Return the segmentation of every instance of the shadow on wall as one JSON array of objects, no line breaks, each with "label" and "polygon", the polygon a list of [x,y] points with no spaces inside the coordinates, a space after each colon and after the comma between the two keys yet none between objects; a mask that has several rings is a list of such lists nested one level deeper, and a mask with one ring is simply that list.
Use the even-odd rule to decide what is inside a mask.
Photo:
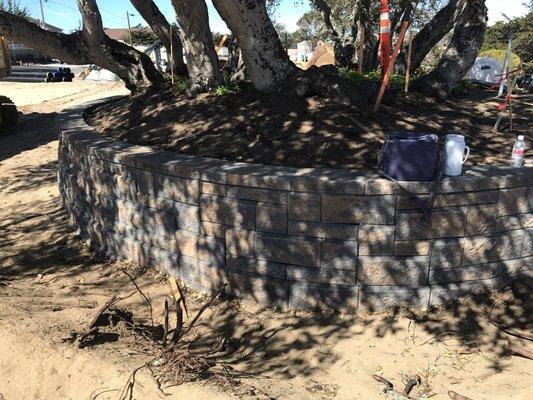
[{"label": "shadow on wall", "polygon": [[[283,306],[309,308],[314,300],[334,308],[346,305],[380,308],[406,302],[427,306],[432,292],[434,305],[468,292],[480,292],[505,283],[505,276],[528,269],[527,251],[523,250],[531,218],[527,211],[527,187],[477,192],[445,193],[439,197],[435,211],[429,223],[407,201],[403,194],[371,195],[367,181],[363,197],[357,188],[359,176],[339,171],[310,171],[289,181],[285,175],[296,171],[202,159],[142,148],[102,138],[90,132],[83,133],[62,148],[63,157],[71,158],[68,168],[61,168],[64,196],[80,227],[97,248],[114,257],[132,259],[142,265],[161,266],[199,288],[213,288],[229,280],[231,290],[240,297],[252,297],[257,302]],[[359,194],[317,194],[295,191],[295,188],[319,191],[331,185],[344,185]],[[303,210],[295,205],[303,199]],[[515,200],[516,191],[525,191]]]},{"label": "shadow on wall", "polygon": [[[326,310],[310,324],[318,323],[342,307],[369,309],[391,307],[395,310],[392,317],[379,320],[376,335],[398,328],[396,320],[399,305],[407,302],[424,307],[446,303],[473,293],[479,296],[476,307],[456,305],[454,326],[465,343],[483,334],[482,321],[491,302],[487,293],[506,284],[510,275],[530,268],[524,250],[529,208],[527,187],[501,188],[503,173],[488,178],[482,170],[453,182],[462,188],[453,192],[451,180],[444,181],[445,194],[440,197],[432,219],[427,223],[394,185],[344,171],[283,169],[178,155],[103,138],[87,127],[65,131],[60,148],[60,188],[69,212],[95,250],[110,257],[132,260],[141,265],[165,269],[197,289],[214,290],[228,282],[230,293],[260,305],[312,308],[319,306]],[[429,332],[441,334],[438,317],[413,315]],[[519,312],[510,307],[506,310],[511,324],[526,324]],[[224,329],[231,334],[239,325],[229,318]],[[497,334],[493,338],[496,347],[502,337]],[[259,329],[264,336],[276,333]],[[414,190],[428,193],[423,185]],[[340,324],[329,319],[328,324]]]}]

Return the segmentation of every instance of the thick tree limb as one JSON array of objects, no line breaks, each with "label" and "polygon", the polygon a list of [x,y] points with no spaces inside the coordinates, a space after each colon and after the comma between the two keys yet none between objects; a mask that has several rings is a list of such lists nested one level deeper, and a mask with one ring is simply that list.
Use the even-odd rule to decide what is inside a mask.
[{"label": "thick tree limb", "polygon": [[104,34],[102,19],[97,5],[95,0],[77,0],[79,10],[82,13],[83,25],[82,35],[88,48],[94,63],[115,73],[126,82],[126,86],[132,86],[131,90],[135,90],[141,87],[147,87],[154,83],[158,84],[162,82],[162,78],[151,61],[148,56],[125,44],[111,39]]},{"label": "thick tree limb", "polygon": [[[148,24],[157,36],[165,48],[170,59],[172,53],[172,65],[174,70],[174,74],[184,76],[188,75],[186,66],[183,60],[183,45],[176,31],[170,36],[170,24],[157,6],[153,0],[131,0],[132,4],[142,17]],[[171,52],[171,43],[173,52]]]},{"label": "thick tree limb", "polygon": [[447,49],[435,69],[429,73],[414,81],[412,86],[414,90],[441,98],[446,98],[455,86],[466,74],[473,64],[477,56],[483,42],[485,30],[487,25],[487,8],[485,4],[485,0],[460,0],[459,8],[459,12],[451,41]]},{"label": "thick tree limb", "polygon": [[287,78],[297,72],[297,67],[290,60],[268,15],[264,0],[213,0],[213,4],[236,38],[241,49],[247,72],[254,86],[261,91],[270,92],[279,88]]},{"label": "thick tree limb", "polygon": [[[449,0],[448,4],[436,13],[434,17],[416,34],[413,40],[412,45],[411,72],[415,72],[420,66],[425,58],[429,53],[438,43],[453,27],[457,15],[456,11],[459,0]],[[398,62],[397,71],[401,72],[405,71],[406,65],[406,54],[404,52],[399,55]]]},{"label": "thick tree limb", "polygon": [[339,38],[339,34],[334,27],[331,20],[331,8],[325,0],[311,0],[311,5],[322,15],[323,21],[332,38]]},{"label": "thick tree limb", "polygon": [[380,375],[375,374],[371,376],[377,381],[385,385],[386,390],[393,390],[394,387],[392,383],[381,375]]},{"label": "thick tree limb", "polygon": [[89,46],[97,46],[103,42],[105,36],[102,21],[101,15],[95,0],[77,0],[78,6],[83,18],[83,27],[82,34]]},{"label": "thick tree limb", "polygon": [[99,66],[110,70],[119,76],[130,90],[137,91],[152,85],[162,83],[162,77],[156,70],[148,56],[123,43],[111,39],[103,34],[103,30],[99,33],[99,26],[101,29],[101,19],[93,0],[78,0],[84,19],[84,30],[70,34],[55,33],[44,30],[35,24],[22,18],[0,10],[0,34],[14,41],[25,45],[51,57],[59,59],[64,62],[76,64],[88,64],[93,63]]},{"label": "thick tree limb", "polygon": [[47,31],[41,28],[37,25],[25,19],[0,10],[0,34],[17,43],[21,43],[42,53],[61,60],[68,63],[79,63],[83,64],[91,62],[87,49],[82,44],[81,32],[77,32],[69,35]]},{"label": "thick tree limb", "polygon": [[201,91],[213,88],[222,83],[223,80],[209,25],[209,19],[208,12],[205,0],[172,0],[172,4],[175,10],[180,29],[179,33],[186,53],[187,66],[191,80],[193,91]]},{"label": "thick tree limb", "polygon": [[408,378],[403,391],[403,395],[408,396],[411,392],[413,388],[419,385],[420,385],[420,377],[418,376],[416,376],[412,378]]},{"label": "thick tree limb", "polygon": [[187,331],[188,333],[195,325],[195,324],[208,307],[210,307],[213,302],[223,293],[228,284],[227,283],[222,285],[200,309],[189,325]]},{"label": "thick tree limb", "polygon": [[361,35],[364,39],[363,50],[363,59],[357,61],[362,64],[363,71],[370,71],[375,69],[378,64],[378,58],[379,38],[374,35],[372,27],[371,9],[371,4],[370,0],[359,0],[359,30],[361,31]]},{"label": "thick tree limb", "polygon": [[171,339],[174,344],[178,343],[181,336],[182,331],[183,327],[183,312],[180,303],[176,303],[176,326],[173,333],[172,339]]}]

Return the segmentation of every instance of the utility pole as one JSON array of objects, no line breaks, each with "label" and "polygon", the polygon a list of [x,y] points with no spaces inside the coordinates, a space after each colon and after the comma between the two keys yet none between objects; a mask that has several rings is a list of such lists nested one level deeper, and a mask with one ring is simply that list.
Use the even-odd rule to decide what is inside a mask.
[{"label": "utility pole", "polygon": [[131,47],[132,45],[132,34],[130,22],[130,16],[129,12],[126,13],[127,19],[128,27],[130,43],[129,43]]},{"label": "utility pole", "polygon": [[40,7],[41,19],[41,28],[45,29],[45,21],[44,12],[43,1],[41,0],[39,0]]}]

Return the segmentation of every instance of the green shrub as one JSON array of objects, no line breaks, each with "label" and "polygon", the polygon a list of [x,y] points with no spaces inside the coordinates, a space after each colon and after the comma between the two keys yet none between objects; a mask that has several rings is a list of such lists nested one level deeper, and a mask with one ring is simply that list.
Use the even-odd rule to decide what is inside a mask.
[{"label": "green shrub", "polygon": [[249,92],[254,90],[253,85],[248,81],[231,81],[229,74],[224,74],[224,83],[216,87],[214,92],[216,95],[221,96],[229,94],[233,94],[241,92]]},{"label": "green shrub", "polygon": [[185,92],[190,86],[190,78],[188,77],[176,77],[175,80],[174,84],[179,91],[181,92]]},{"label": "green shrub", "polygon": [[[381,82],[381,71],[377,70],[372,71],[367,73],[361,73],[356,70],[351,69],[347,68],[339,68],[339,75],[343,78],[357,84],[366,81],[377,82]],[[391,87],[396,88],[402,88],[404,85],[405,79],[404,75],[395,73],[391,75],[390,79],[390,83]]]},{"label": "green shrub", "polygon": [[[502,49],[490,49],[479,53],[478,57],[488,57],[493,58],[499,61],[503,68],[506,52],[506,50]],[[511,53],[511,59],[510,66],[511,70],[516,69],[520,63],[520,59],[518,55],[514,53]]]},{"label": "green shrub", "polygon": [[464,79],[459,82],[452,90],[452,95],[457,95],[466,94],[475,86],[473,82],[469,80]]},{"label": "green shrub", "polygon": [[238,93],[241,89],[238,83],[236,82],[231,82],[227,81],[222,85],[217,86],[215,90],[215,94],[219,96],[230,94]]}]

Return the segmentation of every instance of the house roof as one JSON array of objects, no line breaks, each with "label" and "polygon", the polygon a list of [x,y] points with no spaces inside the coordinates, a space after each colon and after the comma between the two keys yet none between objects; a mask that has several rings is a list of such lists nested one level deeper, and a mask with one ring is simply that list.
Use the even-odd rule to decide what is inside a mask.
[{"label": "house roof", "polygon": [[[104,28],[104,31],[107,36],[112,39],[117,40],[123,40],[124,37],[128,35],[128,28]],[[139,31],[143,29],[146,29],[151,31],[151,28],[147,27],[142,27],[144,28],[131,28],[132,32]]]},{"label": "house roof", "polygon": [[[45,30],[58,33],[62,33],[63,31],[61,28],[54,26],[45,22],[44,27]],[[41,20],[28,17],[28,20],[39,26],[41,26]]]}]

